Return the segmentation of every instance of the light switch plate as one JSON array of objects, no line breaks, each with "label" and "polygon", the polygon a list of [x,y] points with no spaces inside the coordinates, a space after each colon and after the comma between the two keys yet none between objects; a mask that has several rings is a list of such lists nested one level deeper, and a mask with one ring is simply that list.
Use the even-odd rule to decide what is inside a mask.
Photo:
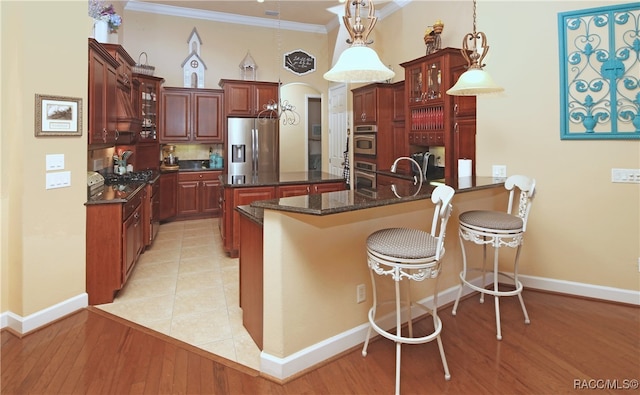
[{"label": "light switch plate", "polygon": [[65,164],[64,163],[64,154],[47,154],[46,157],[46,171],[56,170],[60,170],[64,169]]},{"label": "light switch plate", "polygon": [[65,171],[61,172],[46,173],[46,189],[51,189],[67,187],[71,186],[70,171]]},{"label": "light switch plate", "polygon": [[492,168],[492,177],[497,178],[502,178],[506,177],[506,165],[493,165]]}]

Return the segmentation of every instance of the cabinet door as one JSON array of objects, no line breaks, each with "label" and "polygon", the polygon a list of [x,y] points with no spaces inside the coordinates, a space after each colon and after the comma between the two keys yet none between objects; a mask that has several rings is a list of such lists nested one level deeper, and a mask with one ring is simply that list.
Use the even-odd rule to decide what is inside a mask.
[{"label": "cabinet door", "polygon": [[138,206],[136,210],[131,214],[123,224],[122,236],[123,238],[123,257],[122,261],[123,265],[122,272],[122,284],[124,284],[129,276],[136,262],[138,257],[142,251],[143,245],[143,232],[141,220],[141,206]]},{"label": "cabinet door", "polygon": [[376,114],[376,92],[375,88],[371,88],[354,93],[353,97],[354,119],[355,124],[375,123],[377,119]]},{"label": "cabinet door", "polygon": [[405,97],[404,82],[396,84],[393,90],[393,102],[394,104],[392,120],[395,121],[404,121],[405,117]]},{"label": "cabinet door", "polygon": [[191,116],[191,96],[190,92],[182,90],[169,91],[165,90],[162,95],[162,122],[160,130],[160,142],[177,142],[190,140]]},{"label": "cabinet door", "polygon": [[223,119],[223,96],[222,92],[217,92],[213,93],[193,93],[193,119],[194,123],[193,128],[193,140],[198,142],[217,143],[222,143],[224,139],[222,117]]},{"label": "cabinet door", "polygon": [[231,115],[250,116],[254,114],[254,109],[252,103],[252,93],[253,89],[252,85],[247,84],[225,83],[224,87],[225,97],[225,106],[227,115]]},{"label": "cabinet door", "polygon": [[107,67],[105,79],[106,83],[106,128],[107,132],[106,137],[106,143],[115,143],[119,136],[119,132],[117,129],[117,99],[116,94],[117,78],[116,69],[111,67]]},{"label": "cabinet door", "polygon": [[294,185],[284,185],[278,186],[278,197],[287,197],[296,196],[307,195],[311,193],[310,184],[296,184]]},{"label": "cabinet door", "polygon": [[476,124],[475,118],[464,118],[462,119],[456,119],[454,125],[454,132],[453,141],[454,145],[453,149],[454,155],[450,155],[447,151],[447,157],[452,157],[451,163],[446,163],[445,167],[446,177],[453,177],[457,176],[457,163],[458,159],[472,159],[472,174],[475,175],[475,146]]},{"label": "cabinet door", "polygon": [[250,188],[235,188],[233,201],[234,203],[234,207],[227,208],[232,212],[233,221],[233,234],[232,232],[233,241],[232,245],[233,247],[232,256],[236,254],[239,248],[239,231],[240,215],[234,208],[236,206],[247,205],[255,201],[272,199],[275,198],[275,187],[254,187]]},{"label": "cabinet door", "polygon": [[177,216],[177,172],[174,173],[165,173],[161,175],[159,180],[160,186],[160,197],[159,220],[165,220]]},{"label": "cabinet door", "polygon": [[204,213],[209,213],[215,216],[220,212],[219,195],[220,182],[217,180],[203,180],[200,187],[201,189],[201,211]]},{"label": "cabinet door", "polygon": [[105,73],[108,66],[105,60],[98,54],[91,49],[89,52],[89,74],[88,78],[89,82],[88,96],[89,110],[88,116],[89,122],[89,131],[88,144],[94,144],[103,143],[106,137],[106,95]]},{"label": "cabinet door", "polygon": [[257,84],[255,87],[255,113],[256,115],[264,109],[265,105],[271,101],[272,102],[278,103],[279,101],[278,89],[277,85],[271,84]]},{"label": "cabinet door", "polygon": [[177,214],[180,215],[199,214],[199,189],[200,181],[178,181],[178,207]]}]

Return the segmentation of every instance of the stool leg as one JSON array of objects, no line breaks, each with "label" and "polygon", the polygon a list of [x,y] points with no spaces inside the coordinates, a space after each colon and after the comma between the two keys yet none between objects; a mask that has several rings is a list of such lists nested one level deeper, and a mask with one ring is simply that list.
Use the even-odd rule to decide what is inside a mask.
[{"label": "stool leg", "polygon": [[[486,262],[487,258],[486,237],[485,235],[483,238],[485,242],[484,244],[483,242],[483,253],[482,274],[482,286],[480,287],[484,288],[486,283]],[[480,303],[484,303],[484,293],[480,291]]]},{"label": "stool leg", "polygon": [[[370,269],[370,274],[372,286],[372,293],[373,297],[372,306],[369,312],[369,320],[371,321],[375,318],[377,302],[377,295],[375,278],[373,273]],[[371,334],[372,328],[371,322],[370,322],[363,348],[362,353],[363,357],[367,357],[367,350]]]},{"label": "stool leg", "polygon": [[[397,327],[396,329],[398,338],[402,335],[401,332],[401,326],[402,322],[401,318],[402,314],[401,307],[400,281],[396,280],[395,285],[396,309],[396,321]],[[400,380],[401,358],[401,343],[398,341],[396,341],[396,386],[395,393],[400,395]]]},{"label": "stool leg", "polygon": [[[518,265],[521,245],[518,245],[518,246],[515,259],[514,270],[514,279],[515,287],[518,288],[521,286],[519,281],[518,278]],[[525,319],[525,324],[529,324],[530,320],[524,303],[523,298],[520,291],[518,294],[518,296],[520,303]]]},{"label": "stool leg", "polygon": [[[499,295],[494,295],[495,305],[496,318],[497,334],[497,339],[500,340],[502,339],[501,330],[500,318]],[[499,290],[498,285],[498,269],[499,271],[498,262],[499,262],[498,257],[499,248],[497,245],[494,250],[494,291],[496,292]]]},{"label": "stool leg", "polygon": [[460,286],[458,292],[452,311],[452,315],[455,316],[457,312],[458,303],[462,295],[463,288],[465,284],[467,268],[466,257],[466,253],[464,240],[460,231],[459,233],[459,237],[461,250],[462,254],[463,266],[462,272],[460,274]]},{"label": "stool leg", "polygon": [[410,281],[407,281],[406,292],[406,297],[408,308],[408,327],[409,337],[413,337],[412,315],[412,303],[410,285]]}]

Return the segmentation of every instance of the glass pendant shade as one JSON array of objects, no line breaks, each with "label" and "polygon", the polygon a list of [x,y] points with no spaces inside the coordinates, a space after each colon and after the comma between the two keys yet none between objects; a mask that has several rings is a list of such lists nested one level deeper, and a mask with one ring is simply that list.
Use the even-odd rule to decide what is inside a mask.
[{"label": "glass pendant shade", "polygon": [[446,91],[447,94],[454,96],[474,96],[480,94],[496,93],[504,91],[504,89],[496,84],[487,72],[480,68],[471,68],[463,73],[453,87]]},{"label": "glass pendant shade", "polygon": [[383,64],[376,53],[372,48],[365,46],[351,46],[342,53],[334,67],[324,74],[324,79],[331,81],[350,83],[379,82],[391,79],[395,76],[395,73]]}]

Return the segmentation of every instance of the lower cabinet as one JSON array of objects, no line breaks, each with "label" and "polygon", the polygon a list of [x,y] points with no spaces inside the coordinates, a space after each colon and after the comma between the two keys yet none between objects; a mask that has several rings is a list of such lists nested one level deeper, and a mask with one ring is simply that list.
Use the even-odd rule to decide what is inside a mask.
[{"label": "lower cabinet", "polygon": [[125,284],[145,246],[143,235],[142,203],[146,198],[146,188],[142,188],[124,204],[97,204],[87,205],[86,250],[86,288],[90,305],[104,304],[112,302],[117,291],[121,289]]},{"label": "lower cabinet", "polygon": [[205,171],[207,172],[192,172],[178,173],[177,192],[177,216],[182,218],[209,217],[219,216],[220,212],[219,195],[220,182],[218,177],[222,172]]},{"label": "lower cabinet", "polygon": [[161,173],[159,180],[160,195],[159,202],[159,220],[164,221],[176,217],[177,213],[177,196],[178,172]]},{"label": "lower cabinet", "polygon": [[220,198],[222,201],[222,217],[220,221],[220,229],[225,251],[232,257],[238,257],[240,244],[240,215],[234,208],[238,206],[247,205],[255,201],[273,199],[277,197],[285,197],[315,194],[344,190],[347,185],[343,182],[326,182],[324,183],[312,183],[290,184],[275,186],[245,187],[226,187]]}]

